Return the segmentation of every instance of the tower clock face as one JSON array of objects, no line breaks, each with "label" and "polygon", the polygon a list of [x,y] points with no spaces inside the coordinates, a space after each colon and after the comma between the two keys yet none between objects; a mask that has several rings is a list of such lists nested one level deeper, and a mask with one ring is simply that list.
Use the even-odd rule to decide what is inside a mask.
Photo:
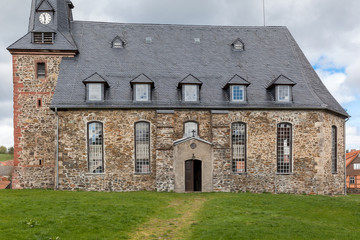
[{"label": "tower clock face", "polygon": [[40,13],[39,20],[42,24],[46,24],[45,25],[50,23],[51,21],[51,15],[48,13],[42,13],[41,15]]}]

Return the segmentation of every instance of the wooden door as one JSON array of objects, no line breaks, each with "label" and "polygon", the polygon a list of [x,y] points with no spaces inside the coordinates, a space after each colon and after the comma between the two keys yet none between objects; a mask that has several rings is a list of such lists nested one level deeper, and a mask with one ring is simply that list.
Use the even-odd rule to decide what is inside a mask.
[{"label": "wooden door", "polygon": [[202,162],[198,160],[189,160],[185,162],[185,191],[189,192],[198,191],[202,191]]},{"label": "wooden door", "polygon": [[193,160],[189,160],[185,162],[185,191],[194,191],[194,162]]}]

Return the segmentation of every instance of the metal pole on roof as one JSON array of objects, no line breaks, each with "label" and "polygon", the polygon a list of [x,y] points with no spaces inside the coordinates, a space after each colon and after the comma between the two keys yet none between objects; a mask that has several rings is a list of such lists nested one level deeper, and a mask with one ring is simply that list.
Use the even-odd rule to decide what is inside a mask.
[{"label": "metal pole on roof", "polygon": [[265,11],[265,0],[263,0],[263,22],[264,26],[266,26],[266,22]]}]

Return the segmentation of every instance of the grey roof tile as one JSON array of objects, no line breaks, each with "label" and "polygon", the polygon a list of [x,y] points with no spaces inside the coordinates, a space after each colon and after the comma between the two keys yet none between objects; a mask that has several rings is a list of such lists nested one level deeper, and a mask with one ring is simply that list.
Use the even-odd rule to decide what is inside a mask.
[{"label": "grey roof tile", "polygon": [[[221,110],[242,109],[320,109],[333,111],[345,117],[348,115],[327,90],[307,60],[287,29],[283,27],[244,27],[142,24],[132,24],[87,22],[77,21],[72,23],[71,33],[79,50],[79,54],[75,58],[63,59],[61,64],[58,82],[51,107],[66,108],[138,108],[169,109],[184,108]],[[85,100],[85,87],[81,81],[95,72],[106,78],[110,86],[106,93],[106,98],[102,105],[88,105]],[[278,104],[267,90],[268,84],[281,75],[285,76],[297,84],[293,86],[293,102],[289,104]],[[155,86],[152,91],[152,102],[145,104],[132,102],[132,90],[129,82],[143,73],[154,82]],[[247,89],[247,103],[237,105],[229,102],[227,92],[223,88],[236,73],[250,83]],[[194,82],[194,77],[185,78],[189,73],[202,83],[199,103],[187,104],[181,101],[181,92],[178,88],[179,82]],[[126,47],[120,50],[111,48],[111,42],[117,36],[121,36],[126,43]],[[236,38],[241,39],[246,47],[244,51],[232,51],[232,44]],[[153,40],[151,44],[146,43],[144,39],[150,36]],[[201,37],[201,43],[195,44],[193,38]]]}]

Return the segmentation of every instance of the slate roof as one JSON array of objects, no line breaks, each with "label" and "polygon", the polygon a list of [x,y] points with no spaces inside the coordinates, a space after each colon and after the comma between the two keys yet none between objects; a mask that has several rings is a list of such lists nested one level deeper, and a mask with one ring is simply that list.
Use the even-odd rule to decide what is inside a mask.
[{"label": "slate roof", "polygon": [[[164,109],[190,108],[215,109],[327,109],[348,118],[347,113],[330,94],[317,75],[286,27],[257,27],[213,26],[111,23],[75,21],[71,25],[71,33],[79,50],[79,54],[74,58],[63,59],[56,89],[51,106],[53,108],[141,108]],[[96,104],[90,104],[85,101],[86,92],[82,80],[96,72],[106,79],[110,87],[106,90],[106,101]],[[152,91],[152,102],[147,104],[133,102],[130,82],[140,74],[144,74],[154,82],[155,87]],[[276,103],[267,87],[281,75],[294,82],[293,91],[293,103]],[[247,104],[235,104],[229,102],[227,90],[222,88],[237,74],[250,83],[247,89]],[[200,93],[200,102],[188,104],[181,101],[181,91],[178,87],[179,83],[190,74],[203,84]],[[123,49],[115,49],[110,46],[115,36],[119,36],[127,43]],[[244,44],[244,51],[232,51],[232,43],[239,38]],[[193,38],[201,38],[201,43],[195,43]],[[151,44],[146,42],[147,36],[152,38]]]}]

